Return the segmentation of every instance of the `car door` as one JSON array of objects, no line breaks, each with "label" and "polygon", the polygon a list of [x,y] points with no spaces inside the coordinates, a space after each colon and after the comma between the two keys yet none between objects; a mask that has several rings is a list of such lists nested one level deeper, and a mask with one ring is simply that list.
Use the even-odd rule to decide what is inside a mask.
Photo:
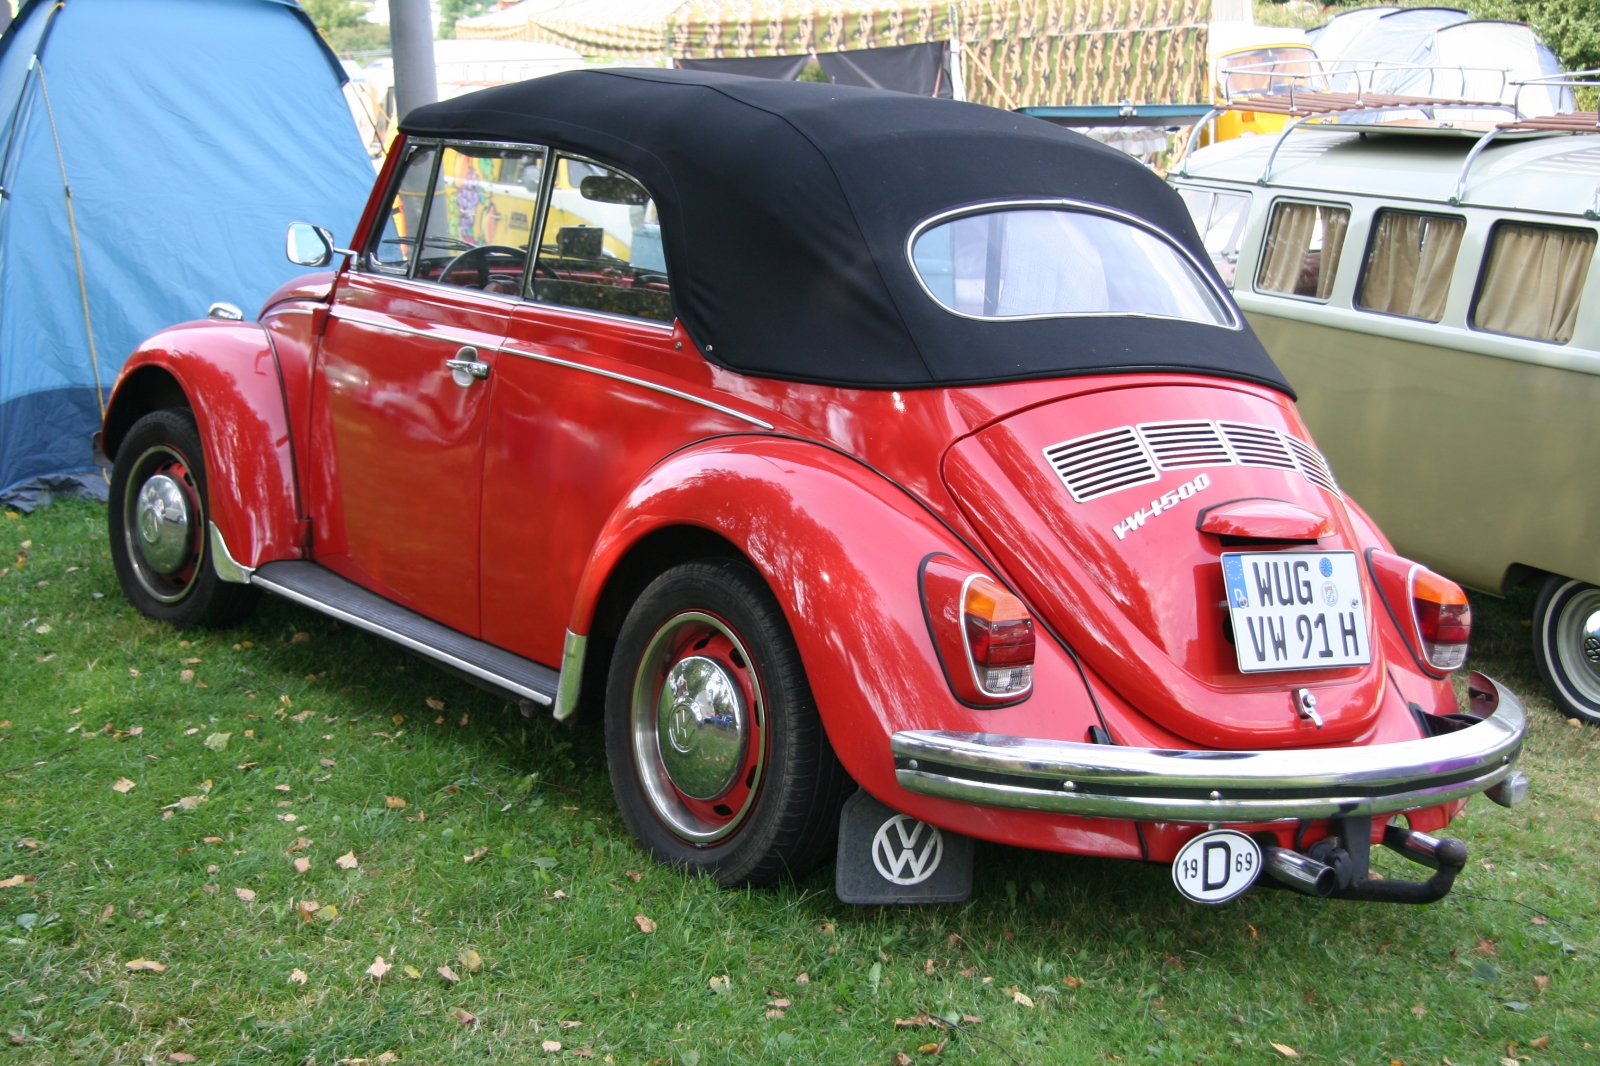
[{"label": "car door", "polygon": [[319,562],[368,588],[466,634],[479,634],[478,556],[484,434],[498,348],[522,285],[544,158],[543,149],[500,145],[418,143],[411,146],[395,180],[385,224],[338,285],[322,342],[313,396],[312,510],[314,555]]},{"label": "car door", "polygon": [[703,437],[751,427],[711,401],[711,369],[675,320],[655,203],[639,181],[600,163],[556,154],[548,175],[548,202],[527,300],[514,311],[500,356],[485,453],[482,598],[483,639],[543,663],[559,663],[568,615],[599,530],[624,496],[662,456]]}]

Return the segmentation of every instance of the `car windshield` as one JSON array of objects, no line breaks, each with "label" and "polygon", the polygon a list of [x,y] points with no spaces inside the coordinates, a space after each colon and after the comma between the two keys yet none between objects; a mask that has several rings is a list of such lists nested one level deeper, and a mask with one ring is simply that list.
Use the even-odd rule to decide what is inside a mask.
[{"label": "car windshield", "polygon": [[1161,317],[1226,326],[1234,324],[1221,301],[1197,269],[1166,240],[1142,228],[1105,215],[1063,208],[1009,208],[967,215],[930,227],[916,237],[912,250],[914,267],[931,296],[951,312],[975,318],[1030,318],[1092,315]]}]

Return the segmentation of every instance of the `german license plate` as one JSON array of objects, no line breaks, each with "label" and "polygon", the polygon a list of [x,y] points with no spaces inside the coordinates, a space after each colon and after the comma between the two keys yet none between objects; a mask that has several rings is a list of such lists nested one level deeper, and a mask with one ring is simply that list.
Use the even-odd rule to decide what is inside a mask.
[{"label": "german license plate", "polygon": [[1223,553],[1222,567],[1239,669],[1246,673],[1327,668],[1366,664],[1370,661],[1367,616],[1356,553],[1348,551],[1313,552],[1287,551]]},{"label": "german license plate", "polygon": [[1252,886],[1262,870],[1262,853],[1255,841],[1240,832],[1223,829],[1198,834],[1184,845],[1173,862],[1172,873],[1175,886],[1187,898],[1197,903],[1220,904],[1237,896]]}]

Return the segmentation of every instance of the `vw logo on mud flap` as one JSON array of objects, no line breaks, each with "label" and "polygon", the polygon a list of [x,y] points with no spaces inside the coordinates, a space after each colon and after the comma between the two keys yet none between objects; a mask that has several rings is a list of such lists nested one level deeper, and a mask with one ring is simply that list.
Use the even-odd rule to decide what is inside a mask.
[{"label": "vw logo on mud flap", "polygon": [[879,874],[887,880],[898,885],[916,885],[928,879],[937,869],[943,857],[944,846],[941,830],[903,814],[896,814],[881,825],[875,834],[871,849],[872,860]]}]

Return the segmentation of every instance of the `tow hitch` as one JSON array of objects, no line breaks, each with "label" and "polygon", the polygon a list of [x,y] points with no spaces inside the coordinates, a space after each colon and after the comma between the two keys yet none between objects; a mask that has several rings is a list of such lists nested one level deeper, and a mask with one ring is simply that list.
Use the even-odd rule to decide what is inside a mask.
[{"label": "tow hitch", "polygon": [[1370,873],[1370,816],[1334,820],[1338,832],[1312,845],[1306,853],[1275,847],[1265,848],[1265,872],[1277,885],[1318,897],[1397,903],[1424,904],[1438,901],[1448,894],[1468,858],[1466,844],[1451,837],[1435,837],[1391,824],[1385,826],[1382,844],[1411,860],[1436,871],[1425,881],[1402,881],[1371,878]]}]

